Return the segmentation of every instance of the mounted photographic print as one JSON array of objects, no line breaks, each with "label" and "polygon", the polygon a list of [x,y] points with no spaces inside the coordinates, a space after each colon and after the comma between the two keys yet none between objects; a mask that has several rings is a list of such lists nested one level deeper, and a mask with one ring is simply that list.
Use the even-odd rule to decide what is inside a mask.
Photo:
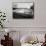
[{"label": "mounted photographic print", "polygon": [[12,11],[13,15],[13,19],[30,19],[34,18],[34,3],[32,2],[13,2],[12,5],[12,9],[13,13]]}]

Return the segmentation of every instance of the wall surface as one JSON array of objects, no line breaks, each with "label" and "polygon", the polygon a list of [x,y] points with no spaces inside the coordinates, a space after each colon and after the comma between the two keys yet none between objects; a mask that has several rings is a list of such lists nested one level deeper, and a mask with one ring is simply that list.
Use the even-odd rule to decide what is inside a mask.
[{"label": "wall surface", "polygon": [[[0,10],[3,10],[1,11],[6,12],[7,20],[5,23],[5,26],[8,27],[46,27],[46,20],[45,22],[46,18],[46,7],[45,3],[46,5],[46,0],[0,0]],[[34,19],[13,19],[12,16],[12,2],[34,2]]]},{"label": "wall surface", "polygon": [[[11,31],[21,31],[19,32],[20,33],[20,35],[16,33],[16,35],[15,36],[16,38],[15,38],[15,41],[16,39],[18,40],[18,38],[20,36],[20,37],[26,34],[29,34],[29,35],[32,33],[31,31],[32,31],[34,32],[34,31],[38,31],[39,33],[40,31],[45,31],[44,33],[46,33],[46,5],[45,4],[46,4],[46,0],[0,0],[0,10],[1,10],[6,13],[7,19],[4,25],[5,25],[5,27],[8,27],[8,29],[10,29]],[[34,19],[14,19],[12,18],[12,2],[33,2],[34,1]],[[20,45],[20,42],[19,43],[16,43],[17,46]],[[36,34],[37,32],[35,32]],[[16,42],[18,42],[17,40]],[[15,33],[13,34],[14,35]],[[43,33],[43,32],[42,32]],[[12,35],[11,36],[12,36]],[[2,37],[2,36],[1,36]],[[13,37],[14,37],[14,36]],[[15,42],[14,42],[15,43]],[[15,45],[14,46],[15,46]]]},{"label": "wall surface", "polygon": [[[45,6],[46,0],[24,0],[22,1],[22,0],[12,0],[12,2],[33,2],[34,1],[34,19],[14,19],[12,18],[12,15],[8,15],[8,22],[7,25],[6,25],[7,27],[46,27],[46,21],[45,21],[46,20],[46,6]],[[10,8],[8,7],[10,11],[10,8],[12,7],[12,4],[11,5],[8,5],[11,6]],[[12,11],[9,12],[9,11],[7,11],[8,12],[8,14],[10,14],[10,12],[12,13]],[[10,3],[10,2],[9,2]]]}]

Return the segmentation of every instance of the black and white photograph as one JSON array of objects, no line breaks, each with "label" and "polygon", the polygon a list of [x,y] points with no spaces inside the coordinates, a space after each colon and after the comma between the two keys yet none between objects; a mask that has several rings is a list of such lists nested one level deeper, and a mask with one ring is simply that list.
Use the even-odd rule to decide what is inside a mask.
[{"label": "black and white photograph", "polygon": [[13,15],[12,13],[13,16],[13,19],[30,19],[34,18],[34,3],[32,2],[13,2],[12,5],[12,9],[13,13],[12,11]]}]

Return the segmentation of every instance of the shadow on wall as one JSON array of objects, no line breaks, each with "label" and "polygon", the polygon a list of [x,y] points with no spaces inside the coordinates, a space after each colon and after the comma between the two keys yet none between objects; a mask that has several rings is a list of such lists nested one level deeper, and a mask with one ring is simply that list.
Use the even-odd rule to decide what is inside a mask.
[{"label": "shadow on wall", "polygon": [[20,41],[14,40],[13,41],[13,46],[21,46],[21,45]]}]

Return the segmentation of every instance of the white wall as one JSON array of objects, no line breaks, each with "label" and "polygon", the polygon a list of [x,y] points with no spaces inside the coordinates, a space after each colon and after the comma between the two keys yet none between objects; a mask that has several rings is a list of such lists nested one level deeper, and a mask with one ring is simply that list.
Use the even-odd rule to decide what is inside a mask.
[{"label": "white wall", "polygon": [[0,0],[0,9],[1,11],[6,13],[7,16],[11,15],[12,10],[11,9],[11,0]]},{"label": "white wall", "polygon": [[[7,20],[5,23],[5,26],[8,27],[8,29],[11,29],[12,32],[13,30],[16,31],[20,31],[20,37],[24,35],[25,34],[30,34],[32,30],[33,31],[38,31],[38,32],[41,31],[46,31],[46,7],[45,3],[46,5],[46,0],[0,0],[0,10],[3,10],[1,11],[6,12]],[[12,2],[21,2],[19,1],[24,2],[30,2],[34,1],[35,8],[34,6],[35,10],[35,12],[34,17],[35,15],[34,19],[13,19],[12,16]],[[16,37],[18,38],[18,36],[16,32]],[[14,28],[11,28],[12,26]],[[43,32],[45,33],[46,33],[46,32]],[[16,44],[18,46],[19,44],[18,45]],[[10,27],[10,28],[9,28],[9,27]],[[36,32],[36,33],[37,33],[37,32]],[[18,39],[17,39],[17,40],[18,40]]]},{"label": "white wall", "polygon": [[[10,2],[10,0],[9,0],[9,2],[6,3],[8,4],[7,8],[9,8],[8,11],[6,11],[8,14],[7,15],[8,16],[8,23],[7,23],[7,27],[46,27],[46,21],[45,20],[46,20],[46,5],[45,5],[46,4],[46,0],[12,0],[12,2],[20,2],[21,1],[21,2],[33,2],[34,1],[34,8],[36,8],[34,9],[34,19],[13,19],[11,14],[12,14],[12,11],[11,8],[12,8],[12,3]],[[11,4],[10,3],[11,3]]]},{"label": "white wall", "polygon": [[[35,28],[33,28],[34,27],[38,27],[38,28],[37,30],[40,29],[41,30],[42,29],[46,30],[46,28],[40,28],[39,27],[45,27],[46,27],[46,7],[45,3],[46,5],[46,0],[0,0],[0,8],[1,10],[6,12],[7,18],[7,22],[5,24],[6,27],[31,27],[35,30],[37,29]],[[34,9],[35,7],[34,12],[34,19],[13,19],[12,16],[12,2],[21,2],[19,1],[24,2],[30,2],[34,1],[34,7],[35,5]],[[27,29],[28,28],[26,28],[26,29]]]}]

